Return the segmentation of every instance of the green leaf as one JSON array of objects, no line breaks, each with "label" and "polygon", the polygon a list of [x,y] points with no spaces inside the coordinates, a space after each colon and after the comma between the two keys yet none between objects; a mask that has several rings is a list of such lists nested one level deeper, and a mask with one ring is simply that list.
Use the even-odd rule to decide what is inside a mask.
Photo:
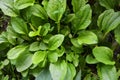
[{"label": "green leaf", "polygon": [[91,54],[89,55],[87,55],[86,60],[87,63],[90,64],[95,64],[100,62],[98,61],[94,58],[93,57]]},{"label": "green leaf", "polygon": [[97,38],[96,34],[92,33],[94,32],[88,31],[82,31],[81,33],[80,31],[78,38],[78,42],[80,45],[83,44],[96,44],[98,42],[98,38]]},{"label": "green leaf", "polygon": [[115,66],[106,65],[100,64],[98,65],[97,66],[97,71],[100,78],[100,80],[118,80],[117,74]]},{"label": "green leaf", "polygon": [[65,49],[62,45],[60,49],[57,49],[57,51],[58,57],[64,56],[62,55],[65,53]]},{"label": "green leaf", "polygon": [[17,71],[20,72],[21,72],[29,68],[32,64],[32,57],[33,55],[32,54],[28,52],[29,53],[26,53],[17,58],[16,65]]},{"label": "green leaf", "polygon": [[52,78],[48,69],[43,69],[35,79],[36,80],[52,80]]},{"label": "green leaf", "polygon": [[114,31],[115,36],[115,40],[120,44],[120,26],[118,26]]},{"label": "green leaf", "polygon": [[32,11],[33,15],[41,18],[42,19],[47,19],[48,17],[47,13],[44,8],[40,5],[38,4],[36,4],[32,6]]},{"label": "green leaf", "polygon": [[99,17],[97,22],[99,27],[100,27],[100,29],[104,31],[106,34],[117,27],[120,23],[120,12],[115,12],[111,9],[112,10],[107,10],[102,13]]},{"label": "green leaf", "polygon": [[13,3],[14,5],[14,1],[12,0],[0,0],[0,7],[4,14],[12,17],[16,17],[18,15],[19,11],[18,10],[14,8]]},{"label": "green leaf", "polygon": [[68,63],[67,66],[67,71],[66,76],[64,80],[73,80],[74,76],[75,78],[76,72],[75,68],[73,64]]},{"label": "green leaf", "polygon": [[95,47],[93,50],[93,54],[96,60],[107,65],[114,65],[115,63],[116,62],[112,60],[113,58],[113,51],[107,47],[106,47],[100,46],[102,47]]},{"label": "green leaf", "polygon": [[43,36],[46,36],[48,32],[50,29],[50,23],[47,23],[42,26],[40,34]]},{"label": "green leaf", "polygon": [[43,42],[40,42],[39,48],[41,49],[39,50],[47,50],[48,49],[48,45]]},{"label": "green leaf", "polygon": [[66,0],[49,0],[47,7],[47,13],[51,19],[57,22],[60,22],[61,19],[63,14],[64,14],[66,7]]},{"label": "green leaf", "polygon": [[49,50],[55,50],[56,49],[60,46],[61,46],[62,43],[64,39],[64,35],[61,34],[57,34],[53,36],[49,39],[48,47],[49,45]]},{"label": "green leaf", "polygon": [[88,5],[83,6],[75,15],[75,17],[72,23],[73,25],[73,29],[75,29],[75,31],[81,30],[82,29],[86,29],[91,22],[92,12],[91,7],[90,9],[90,5],[86,4]]},{"label": "green leaf", "polygon": [[114,9],[115,5],[115,0],[99,0],[100,5],[106,8],[107,9]]},{"label": "green leaf", "polygon": [[71,43],[76,47],[80,47],[82,46],[78,43],[78,39],[76,38],[71,38]]},{"label": "green leaf", "polygon": [[77,12],[81,9],[81,7],[85,6],[86,2],[85,0],[72,0],[73,11],[76,13]]},{"label": "green leaf", "polygon": [[33,42],[30,46],[29,50],[32,51],[37,51],[41,49],[39,47],[40,43],[40,42]]},{"label": "green leaf", "polygon": [[68,14],[65,18],[64,22],[67,23],[72,22],[74,20],[75,16],[75,14]]},{"label": "green leaf", "polygon": [[33,6],[35,0],[15,0],[14,4],[17,9],[23,9],[28,7],[29,6]]},{"label": "green leaf", "polygon": [[53,63],[55,64],[51,63],[50,62],[50,66],[49,69],[53,80],[64,80],[67,72],[67,63],[63,60],[64,61]]},{"label": "green leaf", "polygon": [[75,78],[75,80],[81,80],[81,69],[80,69]]},{"label": "green leaf", "polygon": [[10,49],[7,54],[8,59],[14,59],[18,58],[21,54],[23,54],[28,46],[21,45],[17,45],[19,46],[16,46]]},{"label": "green leaf", "polygon": [[13,18],[11,18],[11,21],[12,27],[15,31],[16,32],[20,34],[26,34],[27,36],[28,32],[27,25],[25,21],[21,18],[17,17]]},{"label": "green leaf", "polygon": [[48,52],[45,51],[39,51],[35,52],[32,58],[33,64],[38,64],[43,61],[46,57],[46,53]]},{"label": "green leaf", "polygon": [[51,63],[56,62],[57,62],[58,58],[58,56],[57,51],[48,51],[48,59]]}]

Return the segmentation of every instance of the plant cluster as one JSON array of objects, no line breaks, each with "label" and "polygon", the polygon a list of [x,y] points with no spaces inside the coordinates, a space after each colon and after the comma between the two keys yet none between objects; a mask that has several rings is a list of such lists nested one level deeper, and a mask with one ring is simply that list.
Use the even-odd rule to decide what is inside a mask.
[{"label": "plant cluster", "polygon": [[[0,0],[0,8],[2,11],[2,15],[5,14],[0,20],[4,21],[7,20],[7,24],[5,25],[4,30],[1,30],[0,35],[0,79],[3,80],[118,80],[120,75],[120,17],[120,0]],[[0,24],[1,26],[4,22]]]}]

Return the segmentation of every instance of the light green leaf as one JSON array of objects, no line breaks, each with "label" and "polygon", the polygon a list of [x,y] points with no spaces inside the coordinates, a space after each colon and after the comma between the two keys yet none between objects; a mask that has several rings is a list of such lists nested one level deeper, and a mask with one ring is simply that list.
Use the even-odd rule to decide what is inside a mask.
[{"label": "light green leaf", "polygon": [[115,0],[99,0],[100,5],[106,8],[107,9],[114,9],[115,5]]},{"label": "light green leaf", "polygon": [[76,13],[77,12],[81,9],[81,7],[85,6],[86,2],[85,0],[72,0],[73,11]]},{"label": "light green leaf", "polygon": [[15,10],[13,3],[14,5],[14,1],[12,0],[0,0],[0,7],[4,14],[12,17],[16,17],[18,14],[19,12],[16,8]]},{"label": "light green leaf", "polygon": [[26,53],[17,58],[16,64],[15,64],[18,72],[21,72],[29,68],[32,64],[32,57],[33,55],[32,54],[28,52],[29,53]]},{"label": "light green leaf", "polygon": [[118,26],[114,31],[115,36],[115,40],[120,44],[120,26]]},{"label": "light green leaf", "polygon": [[115,66],[106,65],[100,64],[98,65],[97,66],[97,71],[100,78],[100,80],[118,80],[117,74]]},{"label": "light green leaf", "polygon": [[74,76],[75,78],[76,72],[75,68],[73,64],[68,63],[67,66],[67,71],[66,76],[64,80],[73,80]]},{"label": "light green leaf", "polygon": [[20,34],[26,34],[27,36],[28,32],[27,25],[25,21],[21,18],[17,17],[13,18],[11,18],[11,21],[12,27],[15,31],[16,32]]},{"label": "light green leaf", "polygon": [[81,80],[81,69],[80,69],[75,78],[75,80]]},{"label": "light green leaf", "polygon": [[98,38],[97,38],[96,34],[90,31],[82,31],[81,33],[80,31],[78,38],[78,42],[80,45],[83,44],[96,44],[98,42]]},{"label": "light green leaf", "polygon": [[61,46],[62,43],[64,39],[64,35],[61,34],[57,34],[53,36],[49,39],[48,47],[49,45],[49,50],[55,50],[56,49],[60,46]]},{"label": "light green leaf", "polygon": [[64,56],[62,55],[65,53],[65,49],[62,45],[60,49],[57,49],[57,51],[58,57]]},{"label": "light green leaf", "polygon": [[71,43],[74,44],[72,45],[76,47],[80,47],[82,46],[78,43],[78,39],[76,38],[71,38]]},{"label": "light green leaf", "polygon": [[94,58],[93,57],[91,54],[89,55],[87,55],[86,60],[87,63],[90,64],[95,64],[100,62],[98,61]]},{"label": "light green leaf", "polygon": [[91,22],[92,12],[91,7],[90,9],[90,5],[86,4],[88,5],[83,6],[75,15],[75,17],[72,23],[73,25],[73,29],[75,29],[75,31],[81,30],[82,29],[86,29]]},{"label": "light green leaf", "polygon": [[12,48],[8,51],[7,55],[8,59],[14,59],[18,58],[21,54],[23,54],[28,46],[20,45],[17,46]]},{"label": "light green leaf", "polygon": [[32,58],[33,64],[38,64],[43,61],[46,57],[46,53],[48,52],[45,51],[39,51],[35,52]]},{"label": "light green leaf", "polygon": [[106,47],[101,47],[103,46],[99,47],[95,47],[93,50],[93,54],[96,60],[107,65],[114,65],[115,63],[116,62],[112,60],[113,58],[113,52],[110,48]]},{"label": "light green leaf", "polygon": [[51,19],[57,22],[60,22],[61,19],[64,12],[65,12],[66,6],[66,0],[49,0],[47,7],[47,13]]},{"label": "light green leaf", "polygon": [[33,15],[41,18],[42,19],[47,19],[48,17],[47,13],[44,8],[40,5],[38,4],[36,4],[32,6],[32,11]]},{"label": "light green leaf", "polygon": [[75,16],[75,14],[68,14],[65,18],[64,22],[67,23],[72,22],[74,20]]},{"label": "light green leaf", "polygon": [[46,36],[48,32],[50,29],[50,23],[47,23],[42,26],[40,34],[43,36]]},{"label": "light green leaf", "polygon": [[41,49],[39,47],[40,43],[40,42],[33,42],[30,46],[29,50],[32,51],[37,51]]},{"label": "light green leaf", "polygon": [[51,63],[49,69],[53,80],[64,80],[67,72],[67,63],[63,60],[64,61],[53,63],[55,64]]},{"label": "light green leaf", "polygon": [[39,50],[47,50],[48,49],[48,45],[43,42],[40,42],[39,48],[41,49]]},{"label": "light green leaf", "polygon": [[33,5],[35,0],[15,0],[14,4],[17,9],[23,9],[29,7],[27,6],[32,6]]},{"label": "light green leaf", "polygon": [[97,22],[99,27],[100,27],[100,29],[104,31],[106,34],[117,27],[120,23],[120,12],[115,12],[111,9],[112,10],[107,10],[102,13],[99,17]]},{"label": "light green leaf", "polygon": [[48,69],[44,69],[44,71],[43,69],[35,79],[36,80],[52,80],[52,78]]},{"label": "light green leaf", "polygon": [[58,58],[58,56],[57,51],[48,51],[48,59],[51,63],[56,62],[57,62]]}]

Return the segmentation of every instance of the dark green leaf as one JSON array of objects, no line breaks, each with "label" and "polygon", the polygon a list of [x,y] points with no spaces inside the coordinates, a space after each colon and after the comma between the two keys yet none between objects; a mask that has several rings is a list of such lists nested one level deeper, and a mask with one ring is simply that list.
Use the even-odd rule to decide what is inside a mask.
[{"label": "dark green leaf", "polygon": [[55,34],[57,35],[52,36],[49,40],[48,46],[49,44],[49,50],[54,50],[58,48],[62,43],[64,39],[64,35],[60,34]]},{"label": "dark green leaf", "polygon": [[114,65],[116,63],[112,60],[113,58],[113,51],[107,47],[95,47],[93,50],[93,54],[96,60],[103,63],[107,65]]},{"label": "dark green leaf", "polygon": [[116,41],[120,44],[120,26],[118,26],[115,30],[114,32]]}]

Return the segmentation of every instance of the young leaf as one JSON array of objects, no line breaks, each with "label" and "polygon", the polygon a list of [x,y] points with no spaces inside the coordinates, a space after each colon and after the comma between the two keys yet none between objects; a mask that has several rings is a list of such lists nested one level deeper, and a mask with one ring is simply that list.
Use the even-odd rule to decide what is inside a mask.
[{"label": "young leaf", "polygon": [[37,51],[41,49],[39,47],[40,43],[40,42],[33,42],[30,46],[29,50],[32,51]]},{"label": "young leaf", "polygon": [[49,50],[54,50],[58,48],[62,43],[64,39],[64,35],[60,34],[57,34],[53,36],[49,39],[48,47],[49,45]]},{"label": "young leaf", "polygon": [[14,47],[9,50],[7,54],[8,59],[14,59],[18,58],[21,54],[23,54],[26,49],[28,46],[20,45],[15,47]]},{"label": "young leaf", "polygon": [[98,25],[101,29],[102,30],[106,33],[107,33],[116,28],[120,23],[120,12],[115,12],[112,10],[107,10],[103,12],[99,17],[97,23],[98,21]]},{"label": "young leaf", "polygon": [[36,80],[52,80],[51,74],[50,73],[48,69],[43,69],[35,79]]},{"label": "young leaf", "polygon": [[73,80],[74,76],[75,78],[76,73],[75,66],[72,64],[68,63],[67,66],[67,71],[66,76],[64,80]]},{"label": "young leaf", "polygon": [[11,18],[11,21],[12,27],[15,31],[16,32],[20,34],[26,34],[27,36],[28,32],[27,25],[25,21],[21,18],[17,17],[13,18]]},{"label": "young leaf", "polygon": [[0,7],[4,14],[9,16],[14,17],[18,16],[19,11],[18,10],[14,8],[13,3],[14,5],[14,1],[12,0],[0,0]]},{"label": "young leaf", "polygon": [[20,57],[17,58],[16,64],[15,64],[18,72],[21,72],[29,68],[32,64],[32,56],[34,56],[30,53],[25,53],[25,54],[20,56]]},{"label": "young leaf", "polygon": [[66,0],[49,0],[47,7],[47,13],[51,19],[57,22],[60,22],[61,19],[64,12],[65,12],[66,6]]},{"label": "young leaf", "polygon": [[47,13],[43,7],[40,5],[36,4],[32,6],[32,13],[33,15],[41,18],[42,19],[47,19],[48,17]]},{"label": "young leaf", "polygon": [[81,30],[82,29],[86,29],[91,22],[92,12],[91,7],[90,9],[90,5],[86,4],[88,5],[83,6],[75,15],[75,17],[72,23],[73,25],[73,29],[75,29],[75,31]]},{"label": "young leaf", "polygon": [[32,6],[33,5],[35,0],[15,0],[14,4],[17,9],[23,9],[29,7],[27,6]]},{"label": "young leaf", "polygon": [[95,64],[100,62],[95,59],[95,57],[94,59],[92,55],[87,55],[86,60],[87,63],[90,64]]},{"label": "young leaf", "polygon": [[58,56],[57,51],[48,51],[48,59],[51,63],[56,62],[57,62],[58,58]]},{"label": "young leaf", "polygon": [[82,31],[81,33],[80,31],[78,38],[78,42],[80,45],[83,44],[96,44],[98,42],[98,38],[97,38],[96,34],[92,33],[94,32],[88,31]]},{"label": "young leaf", "polygon": [[72,0],[73,11],[76,13],[77,12],[81,9],[81,7],[85,6],[86,2],[85,0]]},{"label": "young leaf", "polygon": [[44,51],[38,51],[36,52],[35,52],[32,58],[32,59],[33,64],[38,64],[43,61],[46,57],[46,53],[48,52]]},{"label": "young leaf", "polygon": [[64,61],[53,63],[55,64],[50,63],[50,65],[49,69],[53,80],[64,80],[67,72],[67,63],[63,60]]},{"label": "young leaf", "polygon": [[106,65],[100,64],[98,65],[97,66],[97,71],[100,78],[100,80],[118,80],[117,74],[115,66]]},{"label": "young leaf", "polygon": [[112,60],[113,58],[113,51],[107,47],[101,47],[103,46],[99,47],[95,47],[93,50],[93,54],[96,60],[107,65],[114,65],[115,63],[116,62]]},{"label": "young leaf", "polygon": [[114,9],[115,5],[115,0],[99,0],[100,5],[106,8],[107,9]]},{"label": "young leaf", "polygon": [[50,23],[47,23],[42,26],[40,34],[43,36],[46,36],[48,32],[50,29]]}]

